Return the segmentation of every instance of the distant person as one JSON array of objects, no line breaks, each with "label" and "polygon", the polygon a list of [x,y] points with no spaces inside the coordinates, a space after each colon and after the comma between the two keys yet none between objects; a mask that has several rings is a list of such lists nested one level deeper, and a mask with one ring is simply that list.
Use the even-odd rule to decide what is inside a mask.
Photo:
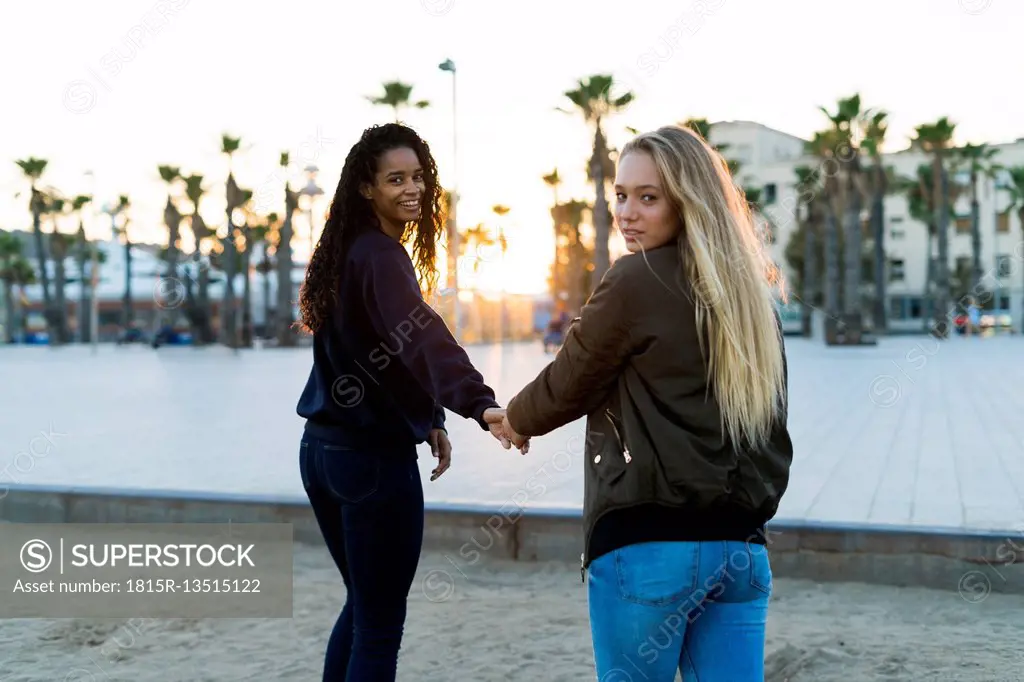
[{"label": "distant person", "polygon": [[695,133],[672,125],[636,137],[624,147],[617,166],[615,218],[629,253],[614,263],[580,313],[556,358],[509,402],[504,433],[516,446],[586,416],[584,527],[586,542],[581,567],[589,582],[589,606],[597,679],[672,682],[678,669],[684,681],[749,682],[763,680],[766,625],[772,579],[764,526],[776,513],[788,483],[793,450],[787,427],[787,362],[772,290],[774,271],[757,235],[746,200],[733,182],[723,158]]},{"label": "distant person", "polygon": [[975,300],[971,298],[968,305],[967,312],[967,320],[965,326],[965,330],[966,336],[970,336],[975,331],[980,332],[980,309]]},{"label": "distant person", "polygon": [[544,349],[546,353],[556,352],[562,344],[565,332],[570,322],[570,318],[568,314],[565,310],[563,304],[559,303],[554,314],[548,324],[543,341]]},{"label": "distant person", "polygon": [[[503,414],[492,392],[441,319],[422,299],[420,280],[429,285],[436,283],[436,243],[442,231],[441,190],[434,160],[426,143],[411,129],[395,123],[367,128],[347,156],[322,235],[313,253],[300,295],[300,323],[313,337],[313,365],[296,411],[307,420],[300,444],[300,475],[322,534],[346,587],[346,602],[329,638],[322,680],[357,682],[393,681],[406,617],[406,602],[420,556],[424,523],[424,502],[415,446],[428,440],[438,463],[430,478],[435,480],[450,467],[451,447],[444,427],[445,408],[474,421],[500,439]],[[412,242],[413,259],[403,245]]]}]

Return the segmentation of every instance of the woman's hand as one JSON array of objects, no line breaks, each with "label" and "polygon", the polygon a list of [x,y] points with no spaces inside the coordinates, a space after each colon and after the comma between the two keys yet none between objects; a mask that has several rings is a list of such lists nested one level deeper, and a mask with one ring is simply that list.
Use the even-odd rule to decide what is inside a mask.
[{"label": "woman's hand", "polygon": [[511,443],[509,439],[505,436],[502,426],[506,411],[504,408],[499,408],[495,407],[486,409],[483,414],[483,419],[487,424],[491,435],[495,437],[505,449],[510,449]]},{"label": "woman's hand", "polygon": [[521,454],[527,454],[529,450],[529,439],[521,435],[514,430],[509,421],[506,413],[502,422],[502,429],[505,436],[516,448],[520,450]]},{"label": "woman's hand", "polygon": [[434,481],[450,468],[452,448],[446,432],[442,429],[434,429],[429,432],[428,440],[430,444],[432,455],[438,459],[438,464],[431,473],[430,481]]},{"label": "woman's hand", "polygon": [[501,444],[505,449],[509,449],[514,445],[523,455],[529,451],[529,439],[524,437],[512,430],[508,423],[505,408],[489,408],[483,413],[483,417],[488,426],[491,433]]}]

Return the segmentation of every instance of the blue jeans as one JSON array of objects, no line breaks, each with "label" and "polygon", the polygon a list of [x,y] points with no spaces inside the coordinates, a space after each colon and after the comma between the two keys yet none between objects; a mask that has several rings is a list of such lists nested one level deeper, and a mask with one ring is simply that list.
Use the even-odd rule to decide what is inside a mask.
[{"label": "blue jeans", "polygon": [[764,653],[766,620],[772,584],[771,570],[766,546],[735,541],[697,541],[693,542],[653,542],[630,545],[599,557],[589,565],[589,609],[598,682],[673,682],[677,669],[685,682],[762,682],[764,674]]},{"label": "blue jeans", "polygon": [[346,601],[329,638],[322,680],[334,682],[393,682],[396,678],[397,659],[404,629],[407,597],[416,572],[422,544],[424,521],[423,491],[414,446],[399,452],[366,452],[305,435],[300,444],[300,469],[302,481],[324,540],[346,586]]}]

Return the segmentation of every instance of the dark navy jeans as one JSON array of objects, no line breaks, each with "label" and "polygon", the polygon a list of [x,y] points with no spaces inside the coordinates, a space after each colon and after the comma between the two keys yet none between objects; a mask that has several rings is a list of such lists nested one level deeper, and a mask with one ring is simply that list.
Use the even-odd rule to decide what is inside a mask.
[{"label": "dark navy jeans", "polygon": [[303,484],[328,549],[340,571],[348,596],[331,634],[325,656],[323,680],[334,682],[394,682],[396,675],[397,660],[405,623],[407,598],[416,571],[422,544],[424,520],[423,490],[413,445],[398,450],[366,451],[333,443],[305,434],[300,444],[300,470]]}]

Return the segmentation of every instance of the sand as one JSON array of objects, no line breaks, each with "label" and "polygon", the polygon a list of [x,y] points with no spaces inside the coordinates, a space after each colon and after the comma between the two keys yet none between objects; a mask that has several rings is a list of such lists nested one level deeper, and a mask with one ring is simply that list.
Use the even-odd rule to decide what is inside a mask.
[{"label": "sand", "polygon": [[[770,614],[765,678],[772,681],[953,680],[1003,681],[1024,680],[1024,597],[992,594],[979,603],[968,603],[955,592],[777,579]],[[69,682],[145,681],[320,680],[322,649],[345,594],[325,549],[299,545],[296,550],[294,619],[271,620],[0,620],[0,678],[3,682],[56,681]],[[461,575],[440,553],[425,552],[410,598],[409,615],[398,680],[417,681],[575,682],[595,679],[589,637],[585,587],[581,584],[578,565],[481,561]]]}]

